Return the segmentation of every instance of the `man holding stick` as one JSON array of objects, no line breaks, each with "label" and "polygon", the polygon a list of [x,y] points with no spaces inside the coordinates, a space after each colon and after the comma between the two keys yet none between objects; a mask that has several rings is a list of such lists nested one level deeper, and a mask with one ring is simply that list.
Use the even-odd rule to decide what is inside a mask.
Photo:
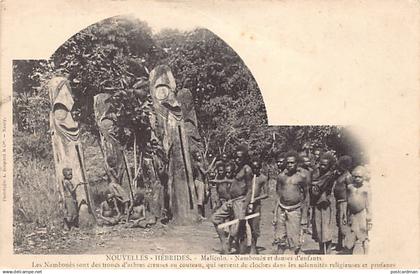
[{"label": "man holding stick", "polygon": [[227,179],[227,178],[220,180],[215,179],[210,182],[217,184],[222,183],[230,183],[229,193],[230,199],[215,211],[211,218],[222,245],[222,253],[225,254],[229,252],[230,247],[227,238],[227,234],[221,225],[231,218],[239,220],[231,225],[230,233],[233,237],[238,236],[239,225],[239,221],[245,219],[246,209],[251,199],[251,188],[253,176],[251,167],[249,165],[248,152],[246,148],[241,146],[236,150],[235,159],[237,165],[236,176],[232,179]]}]

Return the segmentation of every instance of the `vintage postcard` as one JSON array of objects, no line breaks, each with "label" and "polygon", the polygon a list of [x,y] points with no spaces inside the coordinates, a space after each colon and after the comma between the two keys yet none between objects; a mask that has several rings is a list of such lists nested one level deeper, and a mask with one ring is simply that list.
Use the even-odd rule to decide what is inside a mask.
[{"label": "vintage postcard", "polygon": [[420,267],[420,176],[419,145],[420,7],[418,1],[100,1],[0,1],[1,93],[1,230],[0,265],[1,269],[99,269],[169,268],[376,269],[411,269]]}]

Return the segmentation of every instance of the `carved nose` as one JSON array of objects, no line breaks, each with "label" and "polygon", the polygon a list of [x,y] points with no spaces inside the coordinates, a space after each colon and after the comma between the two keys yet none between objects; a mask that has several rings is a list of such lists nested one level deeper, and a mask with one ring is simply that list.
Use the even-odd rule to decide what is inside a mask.
[{"label": "carved nose", "polygon": [[71,114],[71,112],[68,112],[66,116],[66,117],[62,123],[63,124],[69,129],[78,128],[78,124],[73,118]]},{"label": "carved nose", "polygon": [[168,105],[169,105],[173,108],[180,108],[181,106],[180,104],[176,98],[174,93],[172,92],[170,92],[168,97],[167,100]]}]

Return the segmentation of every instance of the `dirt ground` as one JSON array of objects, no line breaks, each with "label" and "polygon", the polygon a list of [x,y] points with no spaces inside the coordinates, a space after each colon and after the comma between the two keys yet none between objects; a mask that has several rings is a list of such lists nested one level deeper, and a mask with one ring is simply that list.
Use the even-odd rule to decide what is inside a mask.
[{"label": "dirt ground", "polygon": [[[25,236],[23,243],[15,248],[15,253],[34,254],[97,254],[120,253],[155,254],[163,253],[168,254],[174,253],[203,254],[220,254],[220,242],[215,231],[214,227],[210,221],[207,219],[197,225],[187,226],[177,226],[158,224],[150,228],[145,229],[139,228],[127,228],[122,225],[111,227],[96,227],[89,230],[76,230],[66,233],[59,229],[46,231],[41,229]],[[263,202],[262,209],[261,232],[261,236],[258,241],[258,250],[260,254],[275,254],[272,244],[273,238],[273,228],[271,224],[272,218],[272,207],[275,199],[271,197]],[[304,243],[301,251],[306,254],[318,254],[318,244],[312,240],[311,235],[306,234]],[[210,216],[211,210],[207,208],[207,215]],[[337,254],[334,250],[332,254]]]}]

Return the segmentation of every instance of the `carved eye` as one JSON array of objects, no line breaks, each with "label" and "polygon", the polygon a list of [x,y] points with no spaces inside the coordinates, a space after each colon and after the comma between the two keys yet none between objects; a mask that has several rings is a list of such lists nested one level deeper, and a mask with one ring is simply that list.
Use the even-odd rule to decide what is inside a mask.
[{"label": "carved eye", "polygon": [[59,120],[63,120],[67,117],[68,113],[68,111],[66,107],[61,104],[56,104],[54,108],[54,117]]},{"label": "carved eye", "polygon": [[168,87],[166,86],[160,86],[158,87],[157,87],[155,91],[155,95],[158,100],[163,100],[167,98],[169,94],[170,91]]}]

